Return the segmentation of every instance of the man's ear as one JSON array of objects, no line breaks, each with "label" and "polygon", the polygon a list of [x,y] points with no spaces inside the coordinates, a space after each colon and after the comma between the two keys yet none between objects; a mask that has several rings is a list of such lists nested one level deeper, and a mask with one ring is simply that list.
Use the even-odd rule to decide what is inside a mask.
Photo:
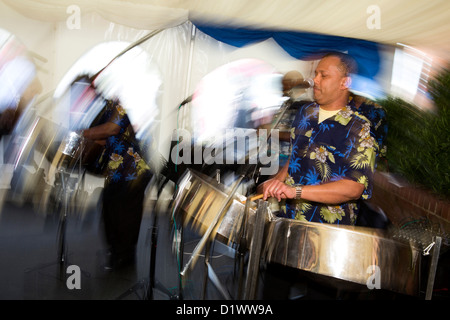
[{"label": "man's ear", "polygon": [[347,76],[342,79],[342,81],[341,85],[343,89],[350,89],[351,84],[352,82],[351,77]]}]

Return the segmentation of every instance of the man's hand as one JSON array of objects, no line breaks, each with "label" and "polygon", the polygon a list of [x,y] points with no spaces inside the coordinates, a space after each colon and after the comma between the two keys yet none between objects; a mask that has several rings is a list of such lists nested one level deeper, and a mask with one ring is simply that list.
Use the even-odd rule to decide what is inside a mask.
[{"label": "man's hand", "polygon": [[[359,199],[364,191],[364,185],[355,181],[347,179],[342,179],[340,180],[317,185],[304,185],[301,198],[305,200],[328,204],[338,204]],[[263,194],[263,199],[265,200],[270,197],[275,197],[279,202],[282,199],[295,199],[296,195],[296,191],[294,186],[289,186],[278,179],[272,178],[258,186],[258,193]]]},{"label": "man's hand", "polygon": [[295,188],[287,185],[281,181],[277,179],[270,179],[263,183],[258,187],[258,193],[263,193],[263,201],[270,197],[275,197],[279,202],[282,199],[287,199],[287,198],[291,199],[295,198],[296,194]]}]

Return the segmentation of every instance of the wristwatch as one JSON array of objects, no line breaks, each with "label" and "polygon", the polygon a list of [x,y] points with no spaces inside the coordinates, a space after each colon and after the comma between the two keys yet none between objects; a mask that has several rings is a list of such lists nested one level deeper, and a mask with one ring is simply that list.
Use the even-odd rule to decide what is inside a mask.
[{"label": "wristwatch", "polygon": [[300,185],[295,187],[296,193],[295,199],[301,199],[302,191],[302,187],[304,186]]}]

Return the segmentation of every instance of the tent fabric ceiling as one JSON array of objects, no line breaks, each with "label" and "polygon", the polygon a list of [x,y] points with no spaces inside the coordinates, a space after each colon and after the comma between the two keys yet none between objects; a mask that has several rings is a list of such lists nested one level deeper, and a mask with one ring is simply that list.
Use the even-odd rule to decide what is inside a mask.
[{"label": "tent fabric ceiling", "polygon": [[[30,18],[47,21],[61,21],[68,18],[67,8],[72,5],[78,5],[82,11],[96,11],[104,17],[132,27],[150,30],[180,24],[189,19],[206,23],[213,23],[217,26],[236,26],[310,32],[367,40],[387,44],[401,43],[427,51],[433,51],[448,58],[450,50],[450,25],[449,20],[450,0],[376,0],[360,0],[354,1],[332,0],[323,1],[293,0],[218,0],[214,1],[204,0],[76,0],[1,0]],[[368,24],[375,16],[379,21],[379,28],[371,28]]]},{"label": "tent fabric ceiling", "polygon": [[[450,1],[444,0],[432,0],[428,1],[420,0],[362,0],[354,1],[332,0],[318,0],[314,1],[302,0],[293,1],[289,0],[280,0],[242,1],[236,0],[219,2],[215,1],[200,0],[188,5],[188,1],[177,1],[177,8],[182,7],[190,10],[190,19],[194,21],[203,21],[225,26],[229,25],[317,33],[372,41],[392,45],[400,43],[419,48],[421,50],[438,53],[442,57],[448,58],[450,50],[450,22]],[[379,29],[371,27],[371,18],[379,18]],[[151,3],[162,3],[165,1],[158,0]]]},{"label": "tent fabric ceiling", "polygon": [[29,18],[41,21],[50,22],[59,22],[66,21],[78,10],[79,14],[83,14],[95,12],[107,20],[130,27],[138,29],[149,30],[168,28],[176,26],[186,22],[189,18],[189,14],[188,10],[181,8],[171,8],[159,5],[154,5],[149,1],[98,0],[1,0],[16,11]]}]

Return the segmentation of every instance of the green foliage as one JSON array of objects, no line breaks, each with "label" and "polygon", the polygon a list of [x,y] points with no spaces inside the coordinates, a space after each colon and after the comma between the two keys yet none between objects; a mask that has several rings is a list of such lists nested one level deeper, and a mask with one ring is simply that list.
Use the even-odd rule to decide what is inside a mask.
[{"label": "green foliage", "polygon": [[450,132],[450,70],[445,70],[434,80],[429,82],[429,91],[436,108],[436,112],[424,111],[398,98],[389,97],[377,103],[385,107],[389,129],[386,141],[387,147],[387,157],[389,171],[400,175],[411,183],[419,185],[431,190],[435,193],[446,198],[450,198],[450,168],[449,164]]}]

